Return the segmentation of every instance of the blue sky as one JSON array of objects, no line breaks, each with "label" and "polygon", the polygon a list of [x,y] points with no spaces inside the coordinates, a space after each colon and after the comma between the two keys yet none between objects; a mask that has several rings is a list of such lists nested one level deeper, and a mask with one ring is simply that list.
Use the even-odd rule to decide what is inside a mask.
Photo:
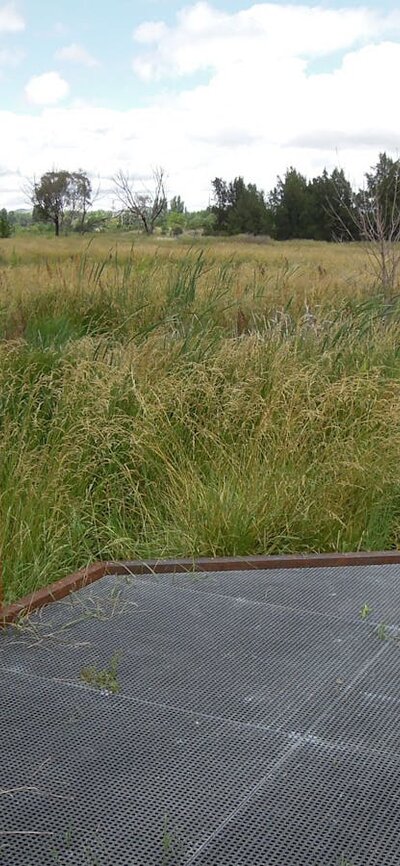
[{"label": "blue sky", "polygon": [[[132,72],[131,63],[135,53],[133,34],[136,27],[146,20],[162,20],[172,26],[180,9],[191,4],[182,0],[112,0],[57,0],[21,0],[14,4],[26,21],[26,31],[7,39],[11,47],[24,52],[25,56],[19,67],[8,70],[0,96],[0,107],[22,111],[26,110],[23,89],[27,78],[33,71],[37,74],[55,68],[67,74],[71,86],[81,98],[112,107],[128,108],[135,104],[145,104],[160,89],[147,82],[145,87]],[[55,61],[54,56],[56,49],[77,41],[83,44],[90,53],[102,60],[102,67],[84,71],[65,62]],[[332,9],[350,8],[366,6],[381,11],[399,8],[397,0],[382,0],[378,3],[354,3],[350,0],[323,0],[315,5]],[[212,5],[219,10],[232,13],[251,8],[255,3],[244,0],[216,0]],[[314,66],[320,71],[330,68],[341,59],[342,51],[335,55],[322,58]],[[196,75],[179,85],[196,83],[204,79],[204,75]],[[291,6],[305,6],[304,0],[291,0]]]},{"label": "blue sky", "polygon": [[[133,33],[136,27],[146,20],[162,20],[169,24],[173,24],[177,12],[187,4],[181,0],[101,0],[48,0],[22,0],[14,5],[26,19],[26,30],[6,40],[13,48],[24,51],[25,57],[17,69],[10,70],[0,96],[0,108],[11,108],[22,111],[27,109],[22,93],[26,78],[34,70],[36,75],[55,67],[62,71],[68,70],[70,83],[79,91],[80,97],[93,100],[98,104],[127,108],[135,104],[144,104],[156,92],[150,83],[145,87],[132,73],[131,62],[135,52]],[[102,66],[82,75],[82,69],[71,69],[70,64],[54,61],[55,50],[75,41],[83,43],[89,52],[102,60]],[[253,4],[234,0],[219,0],[214,6],[219,9],[231,12],[247,8]],[[202,80],[202,76],[195,76],[196,81]]]},{"label": "blue sky", "polygon": [[20,203],[19,177],[43,171],[48,165],[70,168],[82,166],[104,179],[105,189],[118,165],[144,177],[155,163],[164,165],[170,177],[171,191],[183,193],[193,207],[205,202],[210,179],[218,173],[241,173],[265,188],[292,162],[308,175],[339,162],[356,181],[380,149],[400,151],[400,123],[397,117],[397,83],[400,79],[400,11],[398,1],[355,3],[350,0],[256,3],[245,0],[217,0],[211,1],[141,0],[41,0],[0,0],[0,123],[10,131],[0,154],[0,206]]}]

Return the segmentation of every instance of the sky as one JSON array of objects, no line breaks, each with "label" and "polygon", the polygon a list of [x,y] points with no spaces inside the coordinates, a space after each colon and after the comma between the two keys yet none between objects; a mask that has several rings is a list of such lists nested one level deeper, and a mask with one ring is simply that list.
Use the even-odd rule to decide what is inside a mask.
[{"label": "sky", "polygon": [[391,0],[361,4],[347,0],[255,3],[244,0],[220,0],[192,2],[183,0],[27,0],[0,0],[0,208],[25,207],[25,181],[53,169],[86,170],[102,192],[97,206],[113,206],[112,177],[119,169],[129,172],[139,187],[147,184],[153,168],[161,165],[165,169],[169,196],[180,194],[190,210],[208,206],[212,179],[218,175],[228,180],[239,175],[268,192],[291,164],[310,178],[338,165],[356,187],[383,150],[398,157],[400,149],[400,113],[397,106],[400,77],[400,4]]}]

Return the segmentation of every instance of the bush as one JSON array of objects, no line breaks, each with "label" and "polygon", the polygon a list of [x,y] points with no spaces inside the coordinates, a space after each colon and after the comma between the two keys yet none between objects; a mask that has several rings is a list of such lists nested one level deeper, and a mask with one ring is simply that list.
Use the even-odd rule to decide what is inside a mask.
[{"label": "bush", "polygon": [[12,235],[12,230],[11,226],[6,209],[2,209],[0,212],[0,238],[8,238]]}]

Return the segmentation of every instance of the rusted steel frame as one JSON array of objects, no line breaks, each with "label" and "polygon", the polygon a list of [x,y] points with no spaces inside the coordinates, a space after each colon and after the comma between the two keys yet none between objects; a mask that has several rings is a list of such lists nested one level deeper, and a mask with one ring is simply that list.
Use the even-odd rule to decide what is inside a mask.
[{"label": "rusted steel frame", "polygon": [[375,565],[400,564],[400,550],[378,552],[331,553],[230,557],[169,560],[127,561],[98,562],[22,598],[16,602],[2,607],[2,584],[0,571],[0,627],[13,622],[21,616],[55,601],[59,600],[107,575],[118,574],[131,574],[136,575],[153,574],[226,571],[264,570],[300,568],[316,568]]}]

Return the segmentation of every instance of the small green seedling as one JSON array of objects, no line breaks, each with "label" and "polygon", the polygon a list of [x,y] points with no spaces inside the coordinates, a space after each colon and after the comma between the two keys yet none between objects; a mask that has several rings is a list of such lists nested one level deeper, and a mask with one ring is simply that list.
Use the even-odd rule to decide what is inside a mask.
[{"label": "small green seedling", "polygon": [[368,604],[364,604],[360,612],[361,619],[364,620],[372,613],[372,609]]},{"label": "small green seedling", "polygon": [[105,692],[115,694],[120,691],[120,686],[117,678],[117,674],[119,659],[119,653],[115,653],[111,659],[109,667],[101,670],[99,670],[94,666],[83,668],[80,673],[81,680]]},{"label": "small green seedling", "polygon": [[165,814],[164,819],[162,842],[162,850],[163,848],[162,860],[160,866],[172,866],[173,863],[181,862],[181,858],[185,853],[185,847],[183,842],[176,833],[173,828],[171,830],[170,820],[168,814]]},{"label": "small green seedling", "polygon": [[173,843],[173,839],[168,827],[168,815],[165,815],[164,819],[163,842],[163,847],[164,857],[170,853],[172,848]]},{"label": "small green seedling", "polygon": [[378,637],[382,640],[386,640],[388,636],[388,628],[386,624],[382,623],[378,626],[377,631]]}]

